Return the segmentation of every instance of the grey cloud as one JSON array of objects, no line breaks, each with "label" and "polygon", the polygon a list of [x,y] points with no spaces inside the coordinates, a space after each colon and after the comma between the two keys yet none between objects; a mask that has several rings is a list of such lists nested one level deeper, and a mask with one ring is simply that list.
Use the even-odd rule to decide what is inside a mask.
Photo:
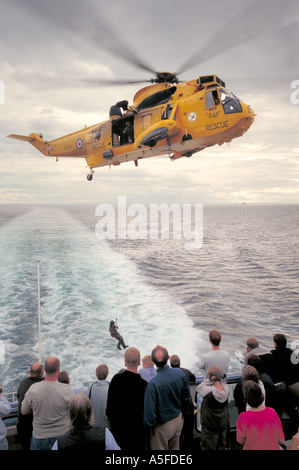
[{"label": "grey cloud", "polygon": [[[0,111],[1,135],[1,168],[6,187],[24,187],[27,191],[37,176],[42,174],[40,190],[45,200],[51,192],[46,190],[47,175],[52,185],[56,182],[59,188],[51,197],[69,194],[70,200],[74,197],[97,200],[99,187],[106,189],[107,198],[121,186],[144,196],[151,193],[163,198],[163,181],[167,181],[168,194],[177,197],[177,186],[186,195],[190,189],[192,195],[205,193],[210,200],[230,199],[233,192],[247,191],[265,188],[265,197],[270,194],[271,187],[291,187],[290,179],[295,178],[298,171],[296,160],[286,159],[283,163],[270,160],[273,153],[289,154],[299,148],[297,127],[299,107],[290,103],[290,80],[299,79],[297,71],[299,35],[298,27],[299,9],[298,0],[264,0],[260,3],[253,0],[106,0],[1,0],[0,43],[1,66],[0,79],[6,83],[6,105]],[[195,59],[179,78],[188,80],[207,73],[215,73],[225,80],[227,87],[250,105],[258,115],[254,124],[247,134],[227,147],[222,147],[219,154],[212,148],[189,159],[161,164],[161,159],[153,159],[149,162],[141,162],[138,169],[129,164],[109,170],[97,169],[94,182],[88,186],[85,180],[85,162],[58,164],[43,158],[31,147],[5,138],[8,133],[24,133],[42,130],[47,138],[53,138],[98,122],[96,114],[106,115],[111,104],[122,99],[130,100],[140,86],[103,88],[97,86],[97,80],[106,78],[121,79],[150,79],[157,69],[175,72],[186,67],[190,58]],[[248,157],[248,163],[240,163],[235,155],[238,150],[241,157]],[[79,172],[77,178],[66,178],[72,168]],[[236,171],[231,162],[236,165],[240,176],[239,180],[231,175]],[[183,186],[179,186],[181,170],[185,168]],[[260,171],[261,175],[258,185],[253,175]],[[253,159],[255,151],[266,159]],[[30,184],[31,169],[35,176]],[[146,66],[140,69],[138,60]]]}]

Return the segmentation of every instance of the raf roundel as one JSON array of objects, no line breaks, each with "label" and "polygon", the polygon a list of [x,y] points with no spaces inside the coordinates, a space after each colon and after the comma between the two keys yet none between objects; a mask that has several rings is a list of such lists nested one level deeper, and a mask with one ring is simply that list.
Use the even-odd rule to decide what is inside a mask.
[{"label": "raf roundel", "polygon": [[76,141],[76,145],[77,149],[82,149],[83,145],[83,141],[81,138]]}]

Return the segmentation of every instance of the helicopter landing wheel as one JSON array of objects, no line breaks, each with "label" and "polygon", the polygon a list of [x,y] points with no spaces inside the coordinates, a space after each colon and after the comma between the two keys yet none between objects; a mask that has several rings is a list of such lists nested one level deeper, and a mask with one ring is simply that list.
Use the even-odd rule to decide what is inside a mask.
[{"label": "helicopter landing wheel", "polygon": [[182,141],[184,142],[188,140],[192,140],[192,136],[191,135],[187,133],[188,134],[186,134],[182,137]]},{"label": "helicopter landing wheel", "polygon": [[91,167],[90,170],[90,172],[87,176],[87,180],[90,181],[93,179],[93,175],[94,171]]}]

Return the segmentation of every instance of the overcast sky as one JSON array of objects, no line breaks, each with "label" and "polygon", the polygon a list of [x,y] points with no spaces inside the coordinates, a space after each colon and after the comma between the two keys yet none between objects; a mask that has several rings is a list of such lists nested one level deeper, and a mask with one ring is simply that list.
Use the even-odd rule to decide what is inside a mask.
[{"label": "overcast sky", "polygon": [[[115,202],[120,194],[133,202],[246,203],[299,203],[299,105],[291,102],[299,99],[299,0],[265,0],[257,2],[252,0],[32,0],[1,0],[0,44],[1,64],[0,78],[5,102],[0,104],[0,154],[1,174],[0,203]],[[136,169],[133,162],[110,168],[97,168],[92,183],[86,180],[87,169],[85,159],[55,159],[45,157],[29,144],[6,138],[9,133],[26,134],[42,131],[45,139],[50,140],[107,119],[110,105],[125,98],[132,104],[134,95],[142,85],[89,86],[88,80],[105,79],[152,79],[151,70],[178,72],[180,80],[189,80],[205,74],[216,74],[226,82],[226,86],[251,107],[257,115],[254,123],[246,134],[227,145],[209,148],[192,156],[172,162],[168,157],[158,157],[141,161]],[[298,79],[298,93],[290,85]]]}]

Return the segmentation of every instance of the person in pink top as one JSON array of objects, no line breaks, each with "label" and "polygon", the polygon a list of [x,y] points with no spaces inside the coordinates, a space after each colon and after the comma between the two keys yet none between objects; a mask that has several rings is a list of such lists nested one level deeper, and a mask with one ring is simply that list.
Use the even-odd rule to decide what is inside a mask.
[{"label": "person in pink top", "polygon": [[250,405],[250,410],[240,413],[237,423],[237,441],[243,446],[243,450],[280,450],[280,444],[284,445],[284,435],[280,419],[276,412],[273,408],[267,407],[263,404],[264,396],[258,384],[250,380],[244,381],[243,390],[245,401]]}]

